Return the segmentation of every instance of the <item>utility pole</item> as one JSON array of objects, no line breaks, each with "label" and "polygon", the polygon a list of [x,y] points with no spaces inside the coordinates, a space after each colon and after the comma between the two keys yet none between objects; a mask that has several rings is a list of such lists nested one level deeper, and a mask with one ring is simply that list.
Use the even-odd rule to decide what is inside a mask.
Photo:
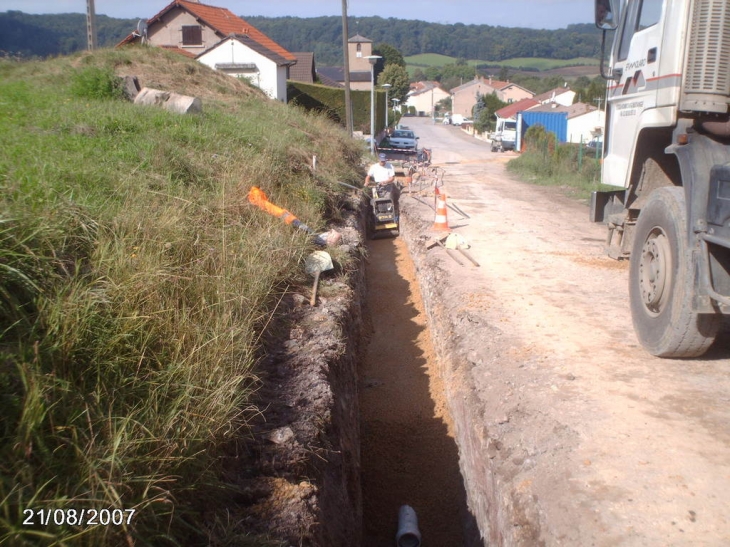
[{"label": "utility pole", "polygon": [[345,102],[346,124],[346,131],[351,138],[353,134],[352,105],[351,103],[350,82],[349,57],[349,52],[347,10],[347,0],[342,0],[342,27],[343,45],[344,65],[343,63],[345,90]]},{"label": "utility pole", "polygon": [[97,41],[96,26],[95,13],[94,0],[87,0],[87,48],[90,52],[97,48]]}]

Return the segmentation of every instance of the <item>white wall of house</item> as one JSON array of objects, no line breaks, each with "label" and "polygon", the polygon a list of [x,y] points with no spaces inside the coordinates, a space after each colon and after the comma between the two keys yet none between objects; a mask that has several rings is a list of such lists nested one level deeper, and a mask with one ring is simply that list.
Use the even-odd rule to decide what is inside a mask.
[{"label": "white wall of house", "polygon": [[278,67],[276,63],[263,55],[251,49],[237,39],[229,37],[220,42],[218,46],[206,52],[198,58],[200,62],[216,70],[216,64],[255,64],[256,70],[243,70],[227,69],[223,71],[231,76],[244,77],[250,80],[252,84],[264,91],[270,98],[286,102],[287,98],[286,93],[287,66]]},{"label": "white wall of house", "polygon": [[417,112],[424,112],[431,116],[432,110],[440,100],[451,97],[447,91],[437,87],[430,90],[428,90],[408,97],[405,104],[407,107],[414,106]]},{"label": "white wall of house", "polygon": [[553,102],[567,107],[573,104],[576,95],[576,91],[568,90],[542,101],[542,104],[547,104]]},{"label": "white wall of house", "polygon": [[593,136],[594,132],[599,128],[602,132],[605,125],[605,111],[596,110],[585,114],[568,119],[567,124],[567,141],[574,143],[584,142],[588,142]]}]

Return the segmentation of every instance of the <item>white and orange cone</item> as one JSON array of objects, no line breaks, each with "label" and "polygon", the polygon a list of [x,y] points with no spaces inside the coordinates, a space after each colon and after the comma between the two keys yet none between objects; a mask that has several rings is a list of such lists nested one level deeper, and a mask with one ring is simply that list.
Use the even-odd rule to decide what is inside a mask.
[{"label": "white and orange cone", "polygon": [[437,204],[433,230],[440,231],[450,231],[447,218],[447,212],[446,197],[445,193],[441,192],[436,189]]}]

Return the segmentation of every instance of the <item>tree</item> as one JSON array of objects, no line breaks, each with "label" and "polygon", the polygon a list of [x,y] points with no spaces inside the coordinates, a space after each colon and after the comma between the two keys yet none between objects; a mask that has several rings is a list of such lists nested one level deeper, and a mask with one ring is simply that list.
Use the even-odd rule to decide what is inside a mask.
[{"label": "tree", "polygon": [[426,75],[421,68],[416,68],[413,73],[412,79],[414,82],[423,81],[427,79]]},{"label": "tree", "polygon": [[[605,98],[606,92],[606,85],[605,81],[599,76],[590,81],[586,78],[576,80],[574,90],[576,93],[575,101],[591,104],[598,106],[599,102],[602,103]],[[589,83],[585,85],[587,81]]]},{"label": "tree", "polygon": [[410,88],[410,82],[408,74],[405,68],[396,64],[387,64],[379,76],[377,82],[379,86],[387,83],[391,85],[389,93],[389,98],[394,99],[398,99],[403,103]]},{"label": "tree", "polygon": [[391,64],[395,64],[404,68],[406,67],[406,63],[400,51],[393,46],[386,43],[380,43],[375,47],[373,49],[373,54],[383,57],[383,62],[384,66]]},{"label": "tree", "polygon": [[474,109],[473,117],[475,130],[481,133],[489,132],[494,129],[495,120],[494,115],[496,111],[508,105],[497,97],[495,93],[485,95],[480,95]]}]

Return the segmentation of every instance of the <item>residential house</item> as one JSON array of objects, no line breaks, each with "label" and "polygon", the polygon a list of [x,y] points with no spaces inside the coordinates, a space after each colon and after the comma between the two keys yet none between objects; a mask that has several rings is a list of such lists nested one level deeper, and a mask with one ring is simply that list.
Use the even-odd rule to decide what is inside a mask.
[{"label": "residential house", "polygon": [[[372,40],[357,34],[348,40],[348,61],[350,73],[350,89],[355,90],[364,90],[366,91],[371,89],[371,64],[367,57],[372,56]],[[329,85],[333,82],[338,87],[344,86],[345,80],[345,73],[343,67],[318,67],[317,74],[325,85]]]},{"label": "residential house", "polygon": [[576,94],[575,92],[566,87],[556,88],[541,94],[533,97],[536,100],[542,104],[555,103],[565,106],[570,106],[574,102]]},{"label": "residential house", "polygon": [[405,106],[409,107],[413,106],[418,113],[423,113],[430,116],[433,115],[434,109],[438,102],[442,100],[450,97],[450,93],[440,87],[439,82],[417,82],[410,85],[411,89],[407,95]]},{"label": "residential house", "polygon": [[495,94],[501,101],[509,103],[532,97],[534,93],[514,83],[497,80],[490,78],[478,77],[473,80],[451,90],[453,114],[459,114],[466,117],[471,117],[473,109],[477,102],[479,97],[484,95]]},{"label": "residential house", "polygon": [[287,102],[287,81],[289,68],[293,64],[291,60],[267,48],[247,34],[232,34],[198,56],[196,60],[214,69],[221,71],[232,76],[246,78],[254,85],[266,93],[269,97],[283,102]]},{"label": "residential house", "polygon": [[296,62],[295,56],[254,27],[225,8],[211,6],[188,0],[174,0],[148,21],[144,35],[134,31],[120,42],[119,46],[137,43],[144,43],[172,50],[197,59],[204,64],[232,75],[246,77],[275,99],[286,102],[286,82],[289,70]]}]

